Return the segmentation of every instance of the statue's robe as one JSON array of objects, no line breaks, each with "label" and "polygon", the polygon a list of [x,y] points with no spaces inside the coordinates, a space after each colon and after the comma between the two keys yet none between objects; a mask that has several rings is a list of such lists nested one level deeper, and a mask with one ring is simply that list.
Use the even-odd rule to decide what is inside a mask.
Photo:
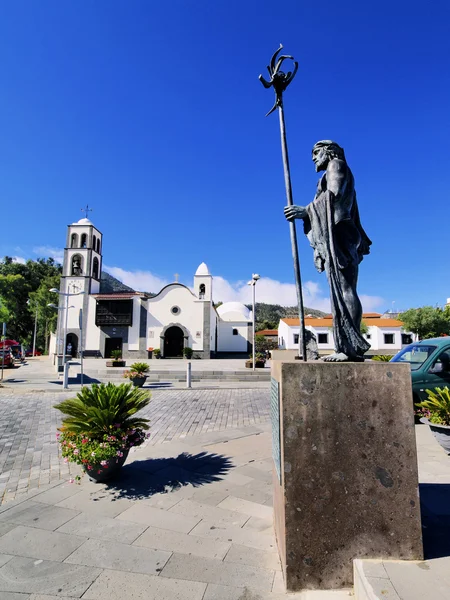
[{"label": "statue's robe", "polygon": [[360,304],[356,289],[358,274],[358,266],[364,255],[369,253],[371,242],[361,225],[354,186],[354,177],[347,166],[342,196],[336,197],[327,187],[327,173],[324,174],[319,182],[315,200],[306,207],[307,216],[304,220],[304,230],[314,250],[314,263],[319,272],[326,271],[330,289],[330,296],[333,320],[333,333],[336,351],[344,353],[350,358],[361,358],[371,345],[360,334],[360,323],[355,323],[344,298],[343,287],[351,287],[352,292],[350,301]]}]

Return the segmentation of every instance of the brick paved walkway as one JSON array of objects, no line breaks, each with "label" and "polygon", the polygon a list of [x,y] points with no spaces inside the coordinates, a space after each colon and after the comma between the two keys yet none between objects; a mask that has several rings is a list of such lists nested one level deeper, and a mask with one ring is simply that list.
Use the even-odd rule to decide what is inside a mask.
[{"label": "brick paved walkway", "polygon": [[[0,392],[0,503],[23,496],[30,491],[49,483],[68,478],[70,474],[70,465],[65,464],[58,454],[56,432],[60,422],[60,413],[52,408],[56,403],[73,396],[73,393],[53,393],[37,392],[20,395]],[[152,401],[142,414],[151,420],[151,437],[148,443],[152,445],[206,433],[261,424],[269,420],[269,391],[265,389],[224,389],[220,390],[152,390]]]}]

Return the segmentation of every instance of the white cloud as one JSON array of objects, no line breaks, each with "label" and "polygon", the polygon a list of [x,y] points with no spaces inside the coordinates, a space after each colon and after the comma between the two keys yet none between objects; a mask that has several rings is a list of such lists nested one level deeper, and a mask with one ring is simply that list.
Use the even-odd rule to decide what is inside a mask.
[{"label": "white cloud", "polygon": [[381,297],[377,296],[363,295],[365,294],[359,296],[363,307],[363,312],[375,312],[379,311],[380,307],[385,304],[385,300]]},{"label": "white cloud", "polygon": [[162,288],[170,283],[170,282],[155,275],[148,271],[128,271],[121,268],[103,265],[104,270],[125,284],[137,291],[143,291],[155,293],[159,292]]},{"label": "white cloud", "polygon": [[26,264],[26,259],[22,257],[18,256],[14,256],[13,255],[12,260],[15,263]]},{"label": "white cloud", "polygon": [[33,248],[33,253],[39,256],[44,258],[49,257],[53,258],[57,262],[62,264],[64,255],[64,250],[61,248],[56,248],[48,246],[39,246]]},{"label": "white cloud", "polygon": [[[256,284],[255,294],[257,302],[293,307],[297,305],[296,289],[294,283],[284,283],[268,278],[262,277]],[[119,267],[108,266],[104,265],[104,270],[127,285],[138,291],[146,291],[156,293],[171,282],[148,271],[128,271]],[[219,275],[213,277],[213,298],[215,302],[228,302],[235,301],[250,305],[252,301],[252,291],[245,281],[230,282]],[[329,313],[331,309],[329,296],[325,294],[320,284],[313,281],[308,281],[303,284],[303,298],[305,307]],[[384,304],[384,299],[378,296],[362,295],[360,297],[364,312],[374,312],[379,306]],[[190,284],[185,284],[195,292]]]}]

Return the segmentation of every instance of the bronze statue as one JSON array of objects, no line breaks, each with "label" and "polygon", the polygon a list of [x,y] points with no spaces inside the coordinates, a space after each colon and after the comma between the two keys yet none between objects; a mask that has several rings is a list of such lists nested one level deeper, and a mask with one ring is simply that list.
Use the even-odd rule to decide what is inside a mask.
[{"label": "bronze statue", "polygon": [[314,251],[314,263],[319,272],[326,271],[330,289],[330,295],[333,320],[333,333],[336,353],[324,358],[325,361],[362,361],[364,353],[370,348],[370,344],[364,339],[360,332],[362,309],[357,293],[358,267],[364,255],[369,254],[371,242],[361,225],[355,191],[353,175],[346,161],[343,148],[333,141],[326,140],[315,143],[312,153],[312,158],[317,172],[325,171],[319,182],[314,200],[307,206],[288,206],[283,210],[288,221],[301,218],[304,222],[304,230]]}]

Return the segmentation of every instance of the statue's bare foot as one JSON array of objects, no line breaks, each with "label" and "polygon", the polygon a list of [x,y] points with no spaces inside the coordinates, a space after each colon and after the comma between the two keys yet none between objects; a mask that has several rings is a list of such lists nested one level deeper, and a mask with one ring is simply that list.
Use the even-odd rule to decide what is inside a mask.
[{"label": "statue's bare foot", "polygon": [[329,355],[322,358],[323,361],[328,362],[347,362],[351,359],[344,353],[336,353]]}]

